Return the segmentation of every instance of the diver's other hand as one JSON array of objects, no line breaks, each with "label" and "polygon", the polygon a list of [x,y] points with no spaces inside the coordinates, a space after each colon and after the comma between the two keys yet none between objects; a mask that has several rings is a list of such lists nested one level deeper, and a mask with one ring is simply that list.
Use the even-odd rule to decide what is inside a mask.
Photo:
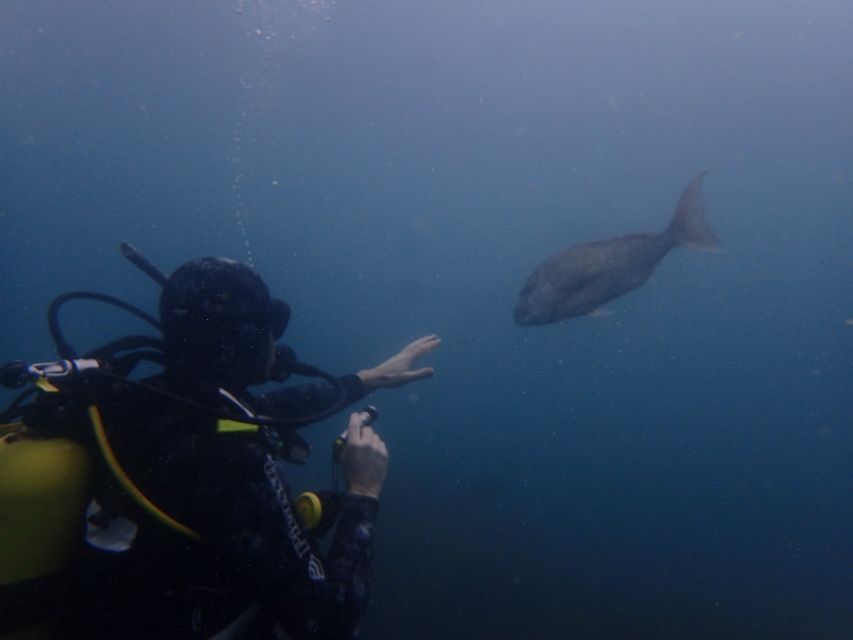
[{"label": "diver's other hand", "polygon": [[351,495],[360,495],[378,499],[387,474],[388,464],[388,453],[385,443],[370,426],[364,426],[362,412],[355,412],[350,415],[348,428],[346,432],[346,445],[342,454],[341,464],[343,473],[347,486],[347,493]]},{"label": "diver's other hand", "polygon": [[410,343],[398,353],[382,363],[370,369],[359,371],[357,374],[368,391],[380,388],[390,388],[402,386],[416,380],[428,377],[434,374],[434,368],[428,367],[413,369],[415,361],[425,354],[436,348],[441,342],[440,338],[433,334],[421,338]]}]

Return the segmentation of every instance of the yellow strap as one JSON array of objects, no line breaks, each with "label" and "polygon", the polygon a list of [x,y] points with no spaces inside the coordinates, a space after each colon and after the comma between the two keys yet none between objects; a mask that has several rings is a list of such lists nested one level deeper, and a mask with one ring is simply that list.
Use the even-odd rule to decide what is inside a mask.
[{"label": "yellow strap", "polygon": [[222,433],[249,432],[255,433],[259,430],[259,426],[255,424],[227,419],[219,419],[217,422],[217,432]]},{"label": "yellow strap", "polygon": [[121,485],[134,499],[138,504],[159,521],[176,531],[194,540],[201,541],[201,536],[196,532],[173,518],[161,510],[142,493],[131,480],[121,466],[109,444],[100,412],[96,405],[89,405],[88,412],[99,447],[110,469]]},{"label": "yellow strap", "polygon": [[58,393],[59,389],[50,382],[46,376],[41,376],[36,380],[34,384],[43,391],[47,393]]}]

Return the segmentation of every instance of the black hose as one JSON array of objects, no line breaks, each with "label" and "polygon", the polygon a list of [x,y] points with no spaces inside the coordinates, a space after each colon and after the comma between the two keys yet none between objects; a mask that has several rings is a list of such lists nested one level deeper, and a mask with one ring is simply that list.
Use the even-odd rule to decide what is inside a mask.
[{"label": "black hose", "polygon": [[48,322],[51,334],[60,357],[66,359],[74,359],[78,357],[75,349],[65,340],[59,323],[58,314],[62,305],[71,300],[82,299],[100,301],[112,305],[129,312],[160,331],[160,323],[154,317],[135,306],[110,295],[84,291],[74,291],[57,296],[51,303],[48,310]]},{"label": "black hose", "polygon": [[33,387],[18,395],[2,413],[0,413],[0,422],[5,423],[22,416],[26,408],[21,406],[24,401],[35,393],[37,389]]},{"label": "black hose", "polygon": [[95,348],[84,354],[84,358],[103,359],[114,357],[117,353],[145,348],[154,349],[162,352],[164,348],[164,344],[162,340],[153,336],[139,335],[132,335],[119,338],[104,345]]},{"label": "black hose", "polygon": [[[334,384],[339,390],[338,399],[327,409],[310,415],[290,418],[276,418],[265,416],[251,416],[220,409],[142,382],[129,379],[117,373],[101,369],[92,371],[90,375],[103,376],[147,391],[166,398],[216,417],[262,426],[277,427],[300,427],[320,420],[330,416],[337,412],[344,406],[346,399],[346,390],[341,382],[329,374],[324,373],[321,377]],[[209,386],[216,388],[214,384]]]},{"label": "black hose", "polygon": [[127,377],[137,365],[143,361],[148,361],[164,367],[165,358],[162,352],[150,350],[138,350],[116,358],[114,362],[115,371]]}]

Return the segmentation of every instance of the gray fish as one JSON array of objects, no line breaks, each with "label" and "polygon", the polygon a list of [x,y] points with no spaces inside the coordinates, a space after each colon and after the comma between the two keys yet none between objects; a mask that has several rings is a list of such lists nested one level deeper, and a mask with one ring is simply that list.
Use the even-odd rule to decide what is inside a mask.
[{"label": "gray fish", "polygon": [[705,222],[702,189],[704,172],[692,180],[681,196],[669,226],[663,232],[634,234],[571,246],[543,262],[530,275],[520,293],[514,312],[514,318],[517,325],[527,326],[549,324],[565,319],[601,312],[602,305],[644,284],[667,253],[678,245],[706,251],[720,251],[720,246],[715,235]]}]

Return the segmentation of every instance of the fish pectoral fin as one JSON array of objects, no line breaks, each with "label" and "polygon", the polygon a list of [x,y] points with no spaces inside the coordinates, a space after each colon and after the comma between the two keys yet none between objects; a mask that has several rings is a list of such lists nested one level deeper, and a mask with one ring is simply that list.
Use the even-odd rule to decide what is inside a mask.
[{"label": "fish pectoral fin", "polygon": [[587,314],[586,313],[587,317],[596,318],[612,316],[614,312],[608,309],[601,308],[597,308]]}]

